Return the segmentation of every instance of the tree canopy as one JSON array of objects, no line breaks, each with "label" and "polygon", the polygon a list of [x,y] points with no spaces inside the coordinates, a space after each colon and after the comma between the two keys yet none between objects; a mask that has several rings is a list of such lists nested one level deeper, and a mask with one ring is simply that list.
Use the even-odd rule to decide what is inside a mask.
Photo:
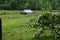
[{"label": "tree canopy", "polygon": [[56,10],[60,8],[60,0],[0,0],[0,9],[33,9],[37,10],[35,9],[44,10],[53,10],[51,9]]}]

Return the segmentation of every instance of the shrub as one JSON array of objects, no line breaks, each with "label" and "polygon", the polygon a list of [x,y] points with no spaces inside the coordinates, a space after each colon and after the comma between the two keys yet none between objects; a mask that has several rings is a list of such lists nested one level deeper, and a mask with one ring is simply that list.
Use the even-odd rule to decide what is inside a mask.
[{"label": "shrub", "polygon": [[[50,29],[52,29],[52,32],[55,32],[55,34],[54,34],[54,39],[56,39],[60,37],[60,34],[59,34],[60,30],[59,30],[60,29],[59,26],[60,26],[60,15],[54,13],[46,13],[40,16],[39,17],[37,22],[37,26],[39,24],[40,27],[42,27],[44,31],[43,32],[45,31],[45,28],[44,28],[46,26],[49,27]],[[39,35],[40,34],[41,35],[40,33],[42,32],[40,31],[35,34],[36,35],[36,34]],[[38,36],[37,38],[41,36]],[[37,34],[37,33],[39,33],[39,34]],[[59,35],[57,36],[57,35]],[[36,37],[36,36],[35,36]]]}]

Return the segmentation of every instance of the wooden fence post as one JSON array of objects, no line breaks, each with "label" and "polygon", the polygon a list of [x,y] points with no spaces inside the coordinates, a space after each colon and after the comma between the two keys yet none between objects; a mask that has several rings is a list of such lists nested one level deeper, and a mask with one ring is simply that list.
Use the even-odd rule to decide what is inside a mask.
[{"label": "wooden fence post", "polygon": [[2,40],[2,21],[0,17],[0,40]]}]

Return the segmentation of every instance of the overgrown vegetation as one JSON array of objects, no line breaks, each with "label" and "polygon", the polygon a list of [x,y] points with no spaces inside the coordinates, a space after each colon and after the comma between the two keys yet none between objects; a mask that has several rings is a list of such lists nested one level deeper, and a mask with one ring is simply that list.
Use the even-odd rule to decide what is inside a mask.
[{"label": "overgrown vegetation", "polygon": [[[46,38],[46,39],[48,38],[49,40],[59,40],[60,39],[60,15],[58,13],[44,13],[43,15],[39,16],[38,20],[37,20],[37,23],[35,24],[35,26],[33,25],[33,27],[35,27],[35,28],[39,26],[41,27],[42,29],[41,29],[34,35],[34,37],[32,38],[32,40],[44,40],[40,38],[44,38],[44,39]],[[42,35],[44,33],[44,31],[46,31],[46,30],[50,30],[51,32],[50,33],[53,33],[49,36],[46,35],[44,36]],[[49,39],[49,37],[54,39]],[[37,26],[35,27],[35,26]],[[42,37],[43,36],[43,37]]]},{"label": "overgrown vegetation", "polygon": [[[60,0],[0,0],[0,18],[2,18],[2,40],[60,40]],[[32,9],[34,12],[34,14],[30,15],[25,15],[19,13],[21,12],[17,10],[22,10],[23,9]]]}]

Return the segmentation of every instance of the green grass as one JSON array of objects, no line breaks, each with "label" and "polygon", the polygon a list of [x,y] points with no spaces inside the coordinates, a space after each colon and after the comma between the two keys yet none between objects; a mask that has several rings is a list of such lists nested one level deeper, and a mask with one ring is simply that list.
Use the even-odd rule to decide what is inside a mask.
[{"label": "green grass", "polygon": [[2,19],[2,40],[30,40],[35,32],[40,28],[31,28],[27,26],[31,19],[33,19],[37,17],[38,16],[34,16],[34,14],[32,15],[23,15],[18,13],[19,11],[15,14],[12,14],[16,12],[16,11],[0,11],[1,12],[5,12],[10,13],[11,12],[11,14],[7,14],[3,15],[0,16]]},{"label": "green grass", "polygon": [[26,18],[22,19],[24,18],[11,19],[3,19],[2,23],[3,21],[2,27],[2,31],[3,35],[2,33],[3,39],[4,40],[14,40],[12,39],[16,40],[20,40],[18,39],[25,40],[30,40],[26,38],[30,38],[33,34],[33,33],[37,31],[39,29],[31,28],[30,28],[26,26],[27,24],[26,23],[28,22],[29,18],[28,19],[27,21],[27,17]]},{"label": "green grass", "polygon": [[[35,33],[41,28],[34,28],[27,26],[30,22],[31,24],[33,23],[29,21],[31,20],[38,17],[39,15],[45,13],[41,11],[37,11],[37,9],[34,14],[30,15],[25,15],[18,13],[21,11],[17,10],[0,10],[0,14],[1,14],[3,15],[0,15],[0,18],[2,18],[2,40],[31,40],[32,36],[33,38],[34,33]],[[49,30],[45,31],[42,35],[47,35],[47,36],[51,35],[51,31],[50,33],[51,30]],[[43,39],[41,40],[47,40],[45,39],[41,38]],[[4,12],[7,14],[3,14]]]}]

